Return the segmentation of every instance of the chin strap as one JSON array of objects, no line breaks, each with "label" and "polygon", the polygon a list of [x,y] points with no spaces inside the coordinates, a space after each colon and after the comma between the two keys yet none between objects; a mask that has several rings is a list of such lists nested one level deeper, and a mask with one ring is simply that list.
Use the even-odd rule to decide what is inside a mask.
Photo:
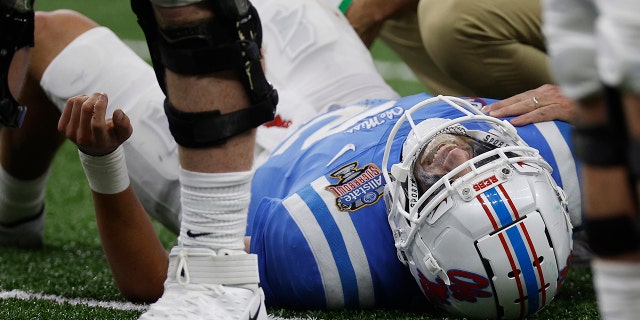
[{"label": "chin strap", "polygon": [[420,249],[423,253],[424,257],[423,262],[427,270],[436,276],[441,278],[447,286],[451,286],[451,281],[447,274],[447,272],[440,266],[435,258],[423,240],[419,235],[415,240],[415,242]]}]

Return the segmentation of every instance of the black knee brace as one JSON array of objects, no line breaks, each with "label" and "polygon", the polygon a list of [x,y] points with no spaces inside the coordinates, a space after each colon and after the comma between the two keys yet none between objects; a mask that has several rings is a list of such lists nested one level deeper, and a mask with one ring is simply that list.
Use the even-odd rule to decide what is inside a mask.
[{"label": "black knee brace", "polygon": [[15,52],[24,47],[32,47],[34,44],[34,13],[33,4],[34,0],[14,1],[8,1],[0,0],[0,37],[0,123],[10,127],[20,127],[26,113],[26,107],[20,105],[13,97],[10,92],[8,82],[8,74],[11,62]]},{"label": "black knee brace", "polygon": [[618,90],[605,86],[604,95],[607,107],[608,115],[608,122],[603,124],[593,125],[576,124],[573,135],[574,150],[577,157],[582,161],[587,164],[598,166],[615,166],[627,164],[627,132],[622,107],[621,99]]},{"label": "black knee brace", "polygon": [[640,141],[636,138],[631,138],[629,141],[629,169],[632,175],[635,182],[640,182]]},{"label": "black knee brace", "polygon": [[619,90],[604,85],[604,96],[606,104],[608,108],[608,123],[599,125],[577,125],[574,130],[574,149],[577,157],[587,164],[599,166],[614,166],[623,165],[628,167],[630,174],[630,179],[636,182],[640,181],[640,140],[633,137],[630,138],[628,134]]},{"label": "black knee brace", "polygon": [[589,245],[595,254],[601,256],[611,256],[634,252],[640,249],[640,227],[637,219],[635,220],[625,215],[620,214],[610,218],[600,219],[585,219],[586,231]]},{"label": "black knee brace", "polygon": [[189,113],[179,111],[166,100],[165,107],[171,132],[177,143],[183,146],[196,148],[213,146],[225,143],[227,139],[272,120],[278,100],[277,92],[266,79],[261,63],[261,48],[262,34],[261,25],[257,11],[248,1],[220,0],[206,0],[216,15],[213,19],[192,26],[175,29],[158,29],[151,5],[148,0],[131,0],[132,7],[145,34],[158,81],[166,94],[164,67],[179,74],[194,75],[202,75],[225,70],[236,70],[240,72],[242,82],[248,94],[252,104],[249,108],[226,114],[222,114],[217,110],[209,112]]}]

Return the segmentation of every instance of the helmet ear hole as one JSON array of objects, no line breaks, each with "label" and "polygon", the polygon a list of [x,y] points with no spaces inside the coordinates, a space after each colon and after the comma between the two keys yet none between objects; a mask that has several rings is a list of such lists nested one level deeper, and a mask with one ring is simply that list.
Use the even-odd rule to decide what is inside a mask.
[{"label": "helmet ear hole", "polygon": [[[523,300],[528,299],[528,296],[526,296],[524,297],[515,299],[514,302],[514,304],[519,304],[523,302]],[[538,290],[538,294],[539,294],[543,291],[547,290],[549,288],[550,284],[551,283],[545,283],[544,287],[539,289]]]},{"label": "helmet ear hole", "polygon": [[533,261],[533,266],[537,268],[538,266],[539,268],[544,260],[544,257],[543,256],[539,256],[538,258]]}]

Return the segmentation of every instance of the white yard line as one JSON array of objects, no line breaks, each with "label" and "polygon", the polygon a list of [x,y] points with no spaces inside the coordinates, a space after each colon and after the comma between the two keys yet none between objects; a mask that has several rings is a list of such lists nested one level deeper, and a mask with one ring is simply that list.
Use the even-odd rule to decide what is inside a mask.
[{"label": "white yard line", "polygon": [[[82,305],[93,307],[99,307],[125,311],[145,311],[148,309],[148,305],[135,304],[129,302],[107,301],[100,301],[88,299],[74,298],[67,298],[55,295],[38,293],[33,293],[20,290],[11,290],[9,291],[0,291],[0,300],[8,299],[31,300],[43,300],[59,304]],[[274,320],[314,320],[317,318],[285,318],[270,316],[269,314],[269,319]]]},{"label": "white yard line", "polygon": [[55,295],[36,293],[32,293],[19,290],[13,290],[9,291],[0,291],[0,299],[38,300],[45,300],[59,304],[82,305],[128,311],[144,311],[149,307],[146,305],[135,304],[127,302],[107,301],[101,301],[77,298],[67,298]]}]

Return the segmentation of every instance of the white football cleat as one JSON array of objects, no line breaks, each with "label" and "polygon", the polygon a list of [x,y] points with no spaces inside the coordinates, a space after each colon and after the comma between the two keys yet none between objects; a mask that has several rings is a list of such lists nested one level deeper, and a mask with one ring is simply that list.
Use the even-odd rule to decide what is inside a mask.
[{"label": "white football cleat", "polygon": [[180,319],[197,320],[202,319],[233,320],[262,320],[267,319],[267,315],[263,291],[258,285],[259,281],[257,265],[257,256],[237,250],[220,250],[216,252],[210,249],[202,248],[193,248],[176,246],[171,250],[167,281],[165,281],[163,296],[155,303],[138,319]]},{"label": "white football cleat", "polygon": [[45,213],[44,215],[44,208],[38,215],[32,218],[14,223],[6,224],[0,223],[0,246],[7,247],[14,247],[26,249],[32,249],[41,248],[43,245],[44,223]]}]

